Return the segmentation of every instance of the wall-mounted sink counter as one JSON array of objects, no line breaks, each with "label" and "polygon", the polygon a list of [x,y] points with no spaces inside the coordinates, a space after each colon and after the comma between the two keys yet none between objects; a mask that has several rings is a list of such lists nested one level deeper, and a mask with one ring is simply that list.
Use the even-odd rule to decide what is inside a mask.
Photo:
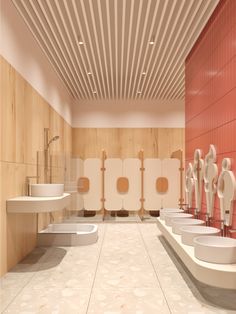
[{"label": "wall-mounted sink counter", "polygon": [[70,201],[70,195],[69,193],[65,193],[61,196],[51,197],[39,197],[25,196],[21,196],[10,199],[7,200],[7,211],[10,213],[32,213],[49,212],[61,210],[68,206]]},{"label": "wall-mounted sink counter", "polygon": [[181,236],[173,233],[171,227],[164,225],[166,224],[157,217],[157,225],[159,229],[163,235],[183,262],[188,269],[197,280],[210,286],[226,289],[236,289],[236,264],[219,264],[207,262],[197,259],[194,255],[194,247],[186,245],[181,242]]}]

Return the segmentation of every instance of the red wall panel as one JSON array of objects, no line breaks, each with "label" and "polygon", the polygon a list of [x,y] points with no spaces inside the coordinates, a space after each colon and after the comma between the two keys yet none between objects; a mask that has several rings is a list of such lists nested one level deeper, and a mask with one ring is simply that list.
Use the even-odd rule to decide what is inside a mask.
[{"label": "red wall panel", "polygon": [[[193,160],[193,155],[196,148],[202,149],[203,153],[203,158],[207,154],[210,144],[215,144],[217,151],[217,162],[220,173],[222,159],[229,156],[233,162],[232,169],[236,175],[236,17],[236,0],[221,0],[215,11],[204,29],[195,45],[186,60],[185,66],[186,88],[185,111],[186,109],[186,163]],[[219,218],[219,201],[216,197],[214,214],[215,218]],[[236,228],[236,202],[234,202],[234,211],[233,228]],[[206,208],[205,199],[203,196],[202,205],[202,210],[204,213]]]}]

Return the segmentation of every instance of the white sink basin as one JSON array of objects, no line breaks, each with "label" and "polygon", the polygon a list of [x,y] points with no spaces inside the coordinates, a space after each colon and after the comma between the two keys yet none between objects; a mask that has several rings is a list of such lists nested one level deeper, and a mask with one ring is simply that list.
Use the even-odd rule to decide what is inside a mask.
[{"label": "white sink basin", "polygon": [[187,218],[193,218],[193,215],[191,214],[185,213],[179,212],[181,213],[169,213],[165,214],[164,220],[165,218],[165,224],[168,226],[172,226],[172,220],[176,218],[182,218],[186,219]]},{"label": "white sink basin", "polygon": [[186,225],[193,226],[197,225],[201,226],[205,225],[205,221],[202,220],[189,218],[190,219],[182,218],[177,218],[172,220],[172,232],[176,234],[181,234],[181,227],[186,226]]},{"label": "white sink basin", "polygon": [[195,257],[201,260],[212,263],[225,264],[235,264],[236,262],[236,239],[229,238],[225,237],[215,236],[199,236],[201,237],[196,237],[194,240],[194,251]]},{"label": "white sink basin", "polygon": [[53,197],[62,196],[64,192],[64,184],[31,184],[30,187],[30,196],[35,197]]},{"label": "white sink basin", "polygon": [[179,213],[183,212],[183,210],[178,208],[164,208],[160,210],[160,219],[163,220],[164,220],[165,214],[168,213]]},{"label": "white sink basin", "polygon": [[182,243],[188,245],[192,246],[194,245],[193,240],[195,237],[202,236],[220,236],[221,230],[213,227],[203,226],[182,226],[181,229],[181,239]]},{"label": "white sink basin", "polygon": [[21,196],[10,199],[7,200],[7,211],[10,213],[34,213],[49,212],[61,210],[69,206],[70,202],[70,194],[66,193],[65,192],[62,196],[52,197],[39,197],[25,196]]}]

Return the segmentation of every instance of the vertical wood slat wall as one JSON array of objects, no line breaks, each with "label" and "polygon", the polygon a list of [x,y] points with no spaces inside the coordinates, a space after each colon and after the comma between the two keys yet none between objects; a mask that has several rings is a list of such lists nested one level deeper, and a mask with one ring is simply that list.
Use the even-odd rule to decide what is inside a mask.
[{"label": "vertical wood slat wall", "polygon": [[[217,152],[217,161],[219,172],[221,172],[221,163],[224,157],[231,157],[233,161],[233,170],[236,177],[236,75],[236,47],[235,43],[236,33],[236,0],[222,0],[219,4],[192,50],[186,62],[186,146],[186,163],[193,160],[194,149],[198,148],[203,150],[203,158],[208,153],[209,145],[215,144]],[[219,199],[216,197],[215,210],[215,217],[219,219]],[[236,227],[236,202],[234,202],[234,210],[233,227]],[[202,205],[204,212],[206,209],[206,201],[203,194],[203,200]]]},{"label": "vertical wood slat wall", "polygon": [[[35,176],[37,172],[37,151],[43,151],[44,147],[44,128],[49,128],[52,135],[59,135],[60,139],[52,144],[50,149],[57,154],[66,154],[69,158],[71,150],[71,128],[33,88],[29,83],[25,81],[7,61],[1,58],[1,79],[0,88],[1,92],[0,115],[0,126],[1,137],[0,154],[1,158],[0,167],[0,234],[0,276],[16,264],[35,247],[36,243],[37,221],[36,214],[6,214],[6,199],[16,196],[25,194],[25,182],[26,176]],[[54,173],[57,173],[57,180],[64,180],[64,166],[55,164]],[[39,214],[39,230],[49,223],[49,214]],[[62,212],[55,212],[54,217],[56,222],[62,218]]]}]

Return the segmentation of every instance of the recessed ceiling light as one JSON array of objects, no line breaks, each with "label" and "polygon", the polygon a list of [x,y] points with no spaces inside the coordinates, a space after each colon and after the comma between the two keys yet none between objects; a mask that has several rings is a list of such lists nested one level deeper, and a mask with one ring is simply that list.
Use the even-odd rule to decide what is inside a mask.
[{"label": "recessed ceiling light", "polygon": [[79,45],[83,45],[84,43],[81,37],[79,35],[77,36],[78,42]]},{"label": "recessed ceiling light", "polygon": [[154,42],[154,37],[153,35],[150,41],[149,40],[149,45],[154,45],[155,41]]}]

